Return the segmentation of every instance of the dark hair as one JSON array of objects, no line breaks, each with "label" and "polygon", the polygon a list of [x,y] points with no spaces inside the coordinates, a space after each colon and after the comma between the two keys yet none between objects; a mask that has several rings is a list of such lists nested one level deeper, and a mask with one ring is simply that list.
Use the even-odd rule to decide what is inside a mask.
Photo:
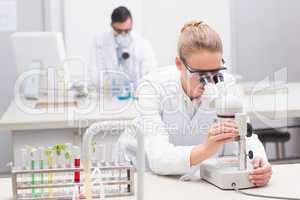
[{"label": "dark hair", "polygon": [[111,22],[114,23],[120,22],[121,23],[125,22],[128,18],[132,19],[131,13],[130,12],[127,8],[123,6],[118,6],[120,7],[115,8],[112,13],[111,18]]}]

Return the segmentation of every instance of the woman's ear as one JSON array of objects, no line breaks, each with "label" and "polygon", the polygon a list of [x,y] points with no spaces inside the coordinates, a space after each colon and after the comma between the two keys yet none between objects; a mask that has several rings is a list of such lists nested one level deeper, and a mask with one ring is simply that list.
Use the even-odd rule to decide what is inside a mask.
[{"label": "woman's ear", "polygon": [[176,56],[175,60],[175,64],[176,64],[178,70],[181,71],[182,69],[182,62],[179,56]]}]

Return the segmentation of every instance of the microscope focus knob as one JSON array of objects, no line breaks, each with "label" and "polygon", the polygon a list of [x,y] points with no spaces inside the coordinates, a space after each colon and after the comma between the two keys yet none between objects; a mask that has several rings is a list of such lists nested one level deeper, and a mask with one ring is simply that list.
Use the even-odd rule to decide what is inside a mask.
[{"label": "microscope focus knob", "polygon": [[253,159],[254,156],[253,151],[250,150],[248,153],[248,155],[249,159]]},{"label": "microscope focus knob", "polygon": [[247,137],[251,137],[252,135],[253,129],[251,124],[249,123],[247,123]]}]

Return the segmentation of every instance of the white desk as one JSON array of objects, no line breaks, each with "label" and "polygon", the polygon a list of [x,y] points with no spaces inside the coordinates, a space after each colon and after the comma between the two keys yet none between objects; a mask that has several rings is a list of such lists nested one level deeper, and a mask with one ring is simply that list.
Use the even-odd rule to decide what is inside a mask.
[{"label": "white desk", "polygon": [[[32,109],[33,107],[34,101],[25,102],[28,105],[26,110],[23,109],[14,101],[10,104],[0,121],[0,128],[6,130],[14,131],[21,130],[50,129],[63,128],[87,127],[92,123],[96,121],[103,120],[134,119],[138,111],[138,106],[135,101],[120,101],[113,98],[108,98],[98,97],[97,100],[94,96],[87,105],[80,105],[76,108],[53,110],[40,110]],[[243,96],[244,108],[250,117],[262,116],[275,118],[290,117],[288,118],[300,117],[300,83],[290,83],[286,87],[273,91],[262,91],[264,90],[254,91],[252,95],[248,93]]]},{"label": "white desk", "polygon": [[48,129],[71,128],[83,128],[87,127],[93,123],[102,120],[127,120],[134,119],[137,114],[137,106],[136,101],[132,100],[127,101],[117,100],[116,98],[99,96],[101,97],[94,96],[85,101],[78,101],[78,107],[65,107],[44,109],[33,109],[37,101],[24,100],[21,104],[16,101],[12,101],[5,113],[3,115],[0,121],[0,128],[2,129],[14,131]]},{"label": "white desk", "polygon": [[[227,191],[221,190],[198,178],[190,182],[184,182],[180,181],[175,177],[165,177],[146,173],[145,176],[145,200],[164,200],[168,199],[177,200],[181,200],[185,199],[192,200],[206,199],[213,200],[252,200],[260,200],[261,198],[248,197],[234,192],[235,191]],[[257,194],[272,195],[300,198],[299,182],[300,178],[300,164],[294,164],[292,165],[277,165],[273,166],[273,176],[268,186],[261,188],[256,188],[245,190],[245,191]],[[11,183],[11,179],[7,178],[6,179],[2,178],[0,181],[0,200],[12,200]],[[133,198],[123,198],[125,199],[129,199],[133,200]]]},{"label": "white desk", "polygon": [[[288,83],[288,84],[276,87],[273,90],[272,88],[258,89],[253,88],[251,92],[244,92],[246,93],[243,98],[244,106],[245,111],[249,114],[251,118],[260,117],[265,117],[273,119],[282,118],[296,118],[300,117],[300,83]],[[243,88],[243,84],[241,87],[243,91]]]},{"label": "white desk", "polygon": [[[17,159],[19,148],[25,144],[42,145],[46,146],[58,143],[70,142],[80,144],[80,140],[81,132],[87,127],[96,121],[113,120],[129,120],[133,119],[137,116],[139,108],[137,101],[121,101],[110,98],[97,97],[93,96],[90,100],[84,103],[80,103],[77,108],[72,107],[67,109],[63,108],[54,110],[52,109],[48,110],[44,109],[40,110],[34,108],[35,101],[25,101],[25,109],[18,104],[18,101],[13,101],[3,115],[0,121],[0,128],[11,131],[13,140],[14,161],[19,160]],[[265,92],[261,90],[256,91],[252,94],[247,94],[243,96],[244,107],[251,119],[258,118],[267,121],[273,121],[277,119],[285,118],[300,117],[300,83],[291,83],[284,87],[278,90]]]},{"label": "white desk", "polygon": [[[13,161],[17,166],[19,163],[20,157],[19,150],[26,144],[34,146],[50,146],[59,143],[66,143],[68,142],[79,145],[81,144],[81,137],[86,128],[92,124],[99,121],[115,120],[122,122],[122,120],[133,120],[137,115],[136,101],[132,100],[126,101],[121,101],[114,98],[99,96],[94,96],[84,101],[78,101],[78,107],[59,107],[55,109],[53,107],[40,109],[34,109],[36,101],[30,101],[26,100],[20,101],[13,101],[4,114],[0,122],[0,128],[11,131],[13,143]],[[104,138],[111,140],[116,138]]]}]

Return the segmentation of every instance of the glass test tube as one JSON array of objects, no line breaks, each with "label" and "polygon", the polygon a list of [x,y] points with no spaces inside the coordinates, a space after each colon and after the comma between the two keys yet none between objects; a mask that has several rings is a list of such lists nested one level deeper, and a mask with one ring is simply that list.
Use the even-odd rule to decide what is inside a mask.
[{"label": "glass test tube", "polygon": [[[69,143],[64,144],[66,145],[65,163],[65,168],[71,168],[72,166],[72,145],[73,144]],[[70,182],[71,179],[72,181],[72,173],[67,173],[66,176],[65,182]]]},{"label": "glass test tube", "polygon": [[[38,150],[38,161],[39,169],[45,169],[45,148],[43,147],[39,147]],[[40,184],[45,184],[45,174],[43,173],[41,173],[39,174],[40,178]],[[40,195],[43,195],[44,193],[44,188],[41,188],[40,191]]]},{"label": "glass test tube", "polygon": [[[21,168],[22,170],[26,170],[30,168],[29,167],[28,159],[29,161],[28,150],[26,148],[22,148],[21,151]],[[22,174],[20,178],[20,183],[23,184],[27,183],[28,181],[27,177],[28,178],[27,174]],[[22,193],[20,195],[25,197],[28,194],[26,190],[21,190]]]},{"label": "glass test tube", "polygon": [[[70,169],[72,166],[72,144],[70,143],[65,143],[66,147],[65,158],[65,167],[66,169]],[[71,182],[72,181],[72,177],[73,173],[71,172],[67,172],[65,178],[64,182],[67,183]],[[69,187],[67,187],[65,191],[66,194],[72,194],[72,189]]]},{"label": "glass test tube", "polygon": [[[65,164],[65,157],[64,153],[63,146],[64,145],[58,144],[54,146],[55,152],[55,167],[58,168],[63,168]],[[56,183],[63,183],[65,178],[65,177],[62,172],[57,172],[54,177]],[[56,188],[55,191],[55,195],[63,195],[66,191],[65,192],[64,188]]]},{"label": "glass test tube", "polygon": [[[80,168],[80,148],[77,146],[73,146],[73,150],[74,164],[74,168]],[[75,170],[74,173],[74,183],[80,183],[80,172],[79,170]]]},{"label": "glass test tube", "polygon": [[[112,143],[111,146],[111,165],[114,166],[118,166],[119,164],[120,159],[119,158],[119,151],[118,144],[116,143]],[[119,169],[112,169],[111,172],[111,179],[115,180],[116,179],[120,178],[120,175],[121,173]]]},{"label": "glass test tube", "polygon": [[[53,160],[53,151],[51,147],[48,147],[46,151],[47,159],[47,163],[48,169],[53,169],[54,165]],[[48,173],[48,181],[47,179],[48,184],[52,184],[53,182],[53,177],[54,177],[53,173]],[[52,196],[53,192],[53,190],[54,189],[50,188],[48,190],[48,195],[51,196]]]},{"label": "glass test tube", "polygon": [[[30,154],[30,166],[31,170],[35,170],[36,168],[36,149],[31,149]],[[34,186],[35,186],[36,182],[36,177],[34,171],[31,175],[31,185]],[[32,196],[34,197],[36,196],[36,192],[35,188],[32,188]]]},{"label": "glass test tube", "polygon": [[[106,153],[105,150],[105,146],[104,144],[100,144],[96,146],[96,153],[97,165],[100,169],[100,167],[105,165],[105,156],[106,158],[105,153]],[[106,179],[106,171],[101,171],[102,175],[102,178],[105,179]]]}]

